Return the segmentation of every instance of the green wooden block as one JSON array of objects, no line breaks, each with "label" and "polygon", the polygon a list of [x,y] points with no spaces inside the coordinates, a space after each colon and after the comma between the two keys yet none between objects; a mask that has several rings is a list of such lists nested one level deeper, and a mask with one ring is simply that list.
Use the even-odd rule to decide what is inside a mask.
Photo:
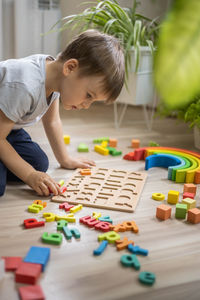
[{"label": "green wooden block", "polygon": [[93,143],[100,143],[104,141],[108,141],[109,143],[109,138],[107,137],[103,137],[99,138],[95,139],[94,138]]},{"label": "green wooden block", "polygon": [[177,202],[176,207],[175,217],[181,219],[185,219],[187,211],[187,206],[186,204],[182,204],[178,203]]},{"label": "green wooden block", "polygon": [[64,226],[67,226],[68,222],[65,220],[61,220],[57,221],[57,230],[62,230]]},{"label": "green wooden block", "polygon": [[157,143],[153,141],[150,141],[148,145],[150,147],[158,147],[161,146]]},{"label": "green wooden block", "polygon": [[50,233],[44,232],[42,236],[42,240],[44,243],[58,245],[62,242],[62,237],[61,233]]},{"label": "green wooden block", "polygon": [[120,261],[123,265],[129,267],[133,267],[137,270],[141,269],[140,268],[140,264],[138,260],[136,255],[134,254],[125,254],[121,256]]},{"label": "green wooden block", "polygon": [[119,151],[115,149],[117,148],[109,147],[105,147],[109,150],[109,154],[111,154],[113,156],[121,155],[122,153],[122,151]]},{"label": "green wooden block", "polygon": [[139,281],[147,285],[153,285],[155,281],[156,277],[154,273],[150,272],[140,272],[139,277]]},{"label": "green wooden block", "polygon": [[86,144],[82,143],[80,143],[77,150],[79,151],[77,152],[89,152],[88,146]]}]

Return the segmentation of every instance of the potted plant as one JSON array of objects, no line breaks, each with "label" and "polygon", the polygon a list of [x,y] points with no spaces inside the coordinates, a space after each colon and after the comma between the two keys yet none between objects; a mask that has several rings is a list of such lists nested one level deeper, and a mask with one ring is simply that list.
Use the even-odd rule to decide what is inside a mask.
[{"label": "potted plant", "polygon": [[188,104],[181,108],[175,110],[171,109],[164,104],[162,102],[158,107],[157,115],[161,116],[162,117],[167,117],[171,116],[183,121],[189,125],[189,128],[193,128],[194,132],[194,144],[196,148],[200,149],[200,97],[196,97],[192,102]]},{"label": "potted plant", "polygon": [[[126,88],[123,88],[119,101],[128,104],[145,104],[153,100],[154,92],[152,81],[152,55],[155,48],[154,44],[157,38],[159,25],[157,24],[156,19],[152,20],[136,12],[139,1],[134,0],[131,8],[125,8],[121,7],[117,0],[96,0],[91,2],[86,2],[85,5],[89,3],[94,4],[90,7],[85,9],[80,13],[64,17],[59,22],[61,23],[59,30],[62,31],[70,27],[72,30],[77,29],[81,32],[90,28],[97,29],[102,32],[112,35],[118,38],[123,46],[125,56]],[[58,24],[57,22],[52,29]]]}]

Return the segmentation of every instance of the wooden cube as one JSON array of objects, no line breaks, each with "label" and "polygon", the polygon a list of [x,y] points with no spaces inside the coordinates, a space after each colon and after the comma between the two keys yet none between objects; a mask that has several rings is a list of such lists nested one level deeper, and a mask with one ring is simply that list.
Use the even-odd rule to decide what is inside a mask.
[{"label": "wooden cube", "polygon": [[70,144],[70,136],[66,135],[63,136],[64,142],[66,144]]},{"label": "wooden cube", "polygon": [[109,142],[109,147],[115,147],[113,148],[117,147],[117,139],[110,139]]},{"label": "wooden cube", "polygon": [[194,195],[195,197],[194,193],[184,192],[183,195],[183,199],[187,198],[194,199]]},{"label": "wooden cube", "polygon": [[187,211],[187,205],[185,204],[177,203],[176,206],[175,217],[179,219],[185,219]]},{"label": "wooden cube", "polygon": [[179,196],[179,192],[177,191],[170,190],[168,193],[168,197],[167,202],[171,204],[175,204],[178,203]]},{"label": "wooden cube", "polygon": [[139,148],[140,146],[140,140],[136,139],[132,139],[132,147],[135,148]]},{"label": "wooden cube", "polygon": [[162,220],[165,220],[171,217],[171,207],[167,205],[163,204],[162,204],[158,206],[156,212],[156,217]]},{"label": "wooden cube", "polygon": [[195,184],[199,184],[200,182],[200,171],[196,171],[195,173],[194,182]]},{"label": "wooden cube", "polygon": [[196,195],[196,191],[197,187],[195,184],[187,183],[185,184],[184,185],[184,189],[183,193],[187,192],[192,193],[195,195]]},{"label": "wooden cube", "polygon": [[189,198],[185,198],[182,200],[182,204],[186,204],[187,206],[187,210],[191,209],[196,207],[196,200]]},{"label": "wooden cube", "polygon": [[188,212],[187,221],[194,224],[200,223],[200,210],[197,208],[191,208],[193,209],[189,209]]}]

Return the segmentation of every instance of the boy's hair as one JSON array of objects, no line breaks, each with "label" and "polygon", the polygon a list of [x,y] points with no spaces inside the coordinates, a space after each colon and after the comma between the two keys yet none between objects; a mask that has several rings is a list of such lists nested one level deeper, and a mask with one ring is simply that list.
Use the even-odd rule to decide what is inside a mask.
[{"label": "boy's hair", "polygon": [[69,59],[74,58],[78,60],[80,69],[79,74],[80,77],[87,76],[102,76],[102,92],[108,96],[106,103],[110,103],[114,101],[119,95],[124,83],[125,72],[124,59],[124,54],[121,46],[119,41],[114,37],[100,32],[96,30],[87,30],[74,38],[68,45],[65,50],[58,55],[58,60],[64,62]]}]

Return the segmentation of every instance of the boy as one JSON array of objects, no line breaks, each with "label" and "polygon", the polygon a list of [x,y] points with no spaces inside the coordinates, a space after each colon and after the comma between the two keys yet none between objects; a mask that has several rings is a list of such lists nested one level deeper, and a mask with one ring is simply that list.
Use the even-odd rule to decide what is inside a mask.
[{"label": "boy", "polygon": [[31,125],[42,119],[43,125],[50,144],[56,158],[62,168],[70,169],[79,168],[87,168],[95,165],[93,161],[76,159],[71,158],[67,153],[63,138],[62,126],[59,114],[59,101],[66,110],[88,108],[95,101],[104,101],[107,103],[114,101],[119,94],[124,82],[124,55],[119,43],[114,37],[104,34],[94,30],[90,30],[78,35],[56,59],[47,55],[34,55],[20,59],[12,59],[0,62],[0,176],[0,195],[4,194],[6,182],[10,180],[14,181],[21,180],[27,184],[40,195],[49,196],[49,188],[56,195],[61,193],[59,186],[46,172],[48,168],[48,158],[41,148],[31,140],[29,134],[22,128]]}]

